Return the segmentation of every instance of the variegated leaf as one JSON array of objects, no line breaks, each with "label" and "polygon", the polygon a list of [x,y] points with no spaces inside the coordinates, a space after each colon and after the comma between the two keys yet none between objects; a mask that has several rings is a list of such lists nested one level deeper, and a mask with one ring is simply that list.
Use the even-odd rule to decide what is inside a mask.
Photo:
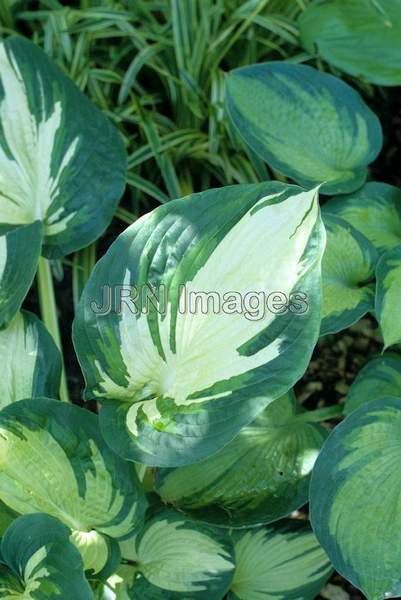
[{"label": "variegated leaf", "polygon": [[[324,246],[324,231],[320,220],[316,189],[307,193],[298,187],[269,182],[257,185],[236,186],[208,191],[169,203],[140,219],[118,238],[95,268],[82,296],[74,326],[74,344],[87,381],[86,399],[98,397],[102,404],[100,420],[103,435],[112,448],[126,458],[156,466],[176,466],[204,458],[224,446],[269,403],[287,391],[303,374],[314,346],[320,324],[320,264]],[[158,303],[146,296],[150,285],[159,297]]]},{"label": "variegated leaf", "polygon": [[349,414],[361,406],[371,401],[383,396],[396,396],[401,397],[401,356],[391,352],[387,352],[373,358],[360,370],[349,391],[346,398],[344,410],[345,414]]},{"label": "variegated leaf", "polygon": [[[14,225],[2,225],[0,220],[0,329],[5,327],[19,310],[34,278],[41,249],[43,230],[41,221],[36,221],[30,224],[18,226]],[[0,189],[0,207],[3,202]]]},{"label": "variegated leaf", "polygon": [[351,414],[332,432],[318,458],[312,475],[310,495],[312,525],[319,541],[327,553],[337,571],[363,592],[369,600],[380,600],[401,596],[401,580],[400,567],[401,559],[400,540],[401,520],[400,492],[401,480],[401,398],[386,397],[365,404]]},{"label": "variegated leaf", "polygon": [[[85,568],[101,568],[100,561],[93,557],[101,551],[106,558],[103,535],[118,539],[130,534],[142,524],[146,502],[132,467],[118,458],[105,444],[98,430],[97,416],[76,406],[44,398],[14,402],[0,412],[0,499],[16,512],[22,514],[45,512],[59,519],[72,529],[72,541],[79,547],[83,547],[83,556],[89,558]],[[88,545],[92,546],[92,551],[88,553]]]},{"label": "variegated leaf", "polygon": [[57,397],[60,383],[61,367],[61,359],[59,351],[52,338],[40,320],[33,313],[22,311],[16,315],[6,329],[0,331],[0,409],[13,402],[26,398],[32,398],[42,396]]},{"label": "variegated leaf", "polygon": [[379,85],[401,86],[401,67],[399,59],[401,31],[401,14],[398,0],[381,0],[377,2],[370,0],[329,0],[324,2],[316,1],[308,4],[300,19],[301,38],[306,50],[312,54],[316,53],[332,65],[351,75]]},{"label": "variegated leaf", "polygon": [[377,258],[377,252],[369,240],[343,219],[324,211],[323,218],[327,233],[327,242],[322,265],[323,291],[323,302],[321,334],[335,333],[352,325],[368,312],[374,310],[375,285],[374,281]]},{"label": "variegated leaf", "polygon": [[19,309],[33,279],[40,253],[51,258],[60,257],[89,244],[101,234],[111,220],[125,184],[126,156],[122,141],[118,133],[105,117],[74,84],[46,55],[38,46],[22,37],[11,37],[0,43],[0,328],[10,321]]},{"label": "variegated leaf", "polygon": [[331,75],[320,72],[310,66],[285,62],[269,62],[244,67],[231,71],[227,79],[227,103],[229,116],[243,139],[255,152],[273,168],[304,186],[322,184],[322,192],[337,194],[350,192],[360,187],[366,179],[368,165],[377,157],[382,145],[382,133],[379,120],[363,101],[357,92],[341,80]]},{"label": "variegated leaf", "polygon": [[101,234],[111,219],[125,184],[125,154],[121,138],[111,124],[46,55],[39,47],[22,37],[11,37],[0,45],[0,119],[1,123],[0,142],[0,223],[20,225],[41,221],[44,226],[44,251],[46,256],[62,256],[89,244]]},{"label": "variegated leaf", "polygon": [[301,521],[291,520],[286,520],[275,526],[245,530],[234,534],[236,569],[228,600],[314,600],[332,572],[332,568],[325,553],[318,543],[308,524]]},{"label": "variegated leaf", "polygon": [[352,194],[330,199],[324,206],[325,212],[334,214],[342,218],[363,234],[375,246],[380,254],[401,244],[401,189],[388,184],[375,182],[368,182],[359,190]]},{"label": "variegated leaf", "polygon": [[401,288],[401,244],[382,255],[378,263],[376,273],[377,282],[375,306],[376,317],[379,322],[384,341],[385,349],[396,344],[401,344],[401,314],[400,310]]},{"label": "variegated leaf", "polygon": [[242,430],[237,437],[219,452],[201,462],[173,469],[162,469],[157,473],[156,490],[163,499],[200,520],[228,527],[240,527],[268,523],[280,519],[308,502],[309,477],[314,464],[327,433],[322,426],[305,421],[306,412],[302,412],[293,392],[271,403],[256,420]]},{"label": "variegated leaf", "polygon": [[19,517],[7,530],[2,540],[1,545],[2,564],[0,568],[0,597],[9,600],[13,599],[50,600],[93,600],[93,593],[84,575],[82,559],[78,551],[69,540],[70,530],[58,520],[48,515],[38,513]]},{"label": "variegated leaf", "polygon": [[152,518],[147,524],[136,540],[136,551],[138,558],[138,569],[151,584],[166,590],[182,593],[197,600],[221,599],[228,590],[234,571],[233,546],[227,534],[220,530],[193,521],[172,510],[164,510]]}]

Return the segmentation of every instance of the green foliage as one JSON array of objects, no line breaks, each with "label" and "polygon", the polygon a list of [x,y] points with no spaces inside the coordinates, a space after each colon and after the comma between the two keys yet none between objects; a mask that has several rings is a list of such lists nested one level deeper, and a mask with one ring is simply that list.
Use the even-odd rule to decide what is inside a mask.
[{"label": "green foliage", "polygon": [[203,524],[193,522],[172,511],[167,510],[160,513],[146,524],[143,530],[136,540],[136,549],[138,569],[150,583],[163,589],[186,593],[200,600],[207,600],[212,597],[222,598],[231,584],[234,568],[234,551],[232,542],[228,534]]},{"label": "green foliage", "polygon": [[330,199],[324,206],[325,211],[339,216],[363,234],[376,248],[380,254],[401,244],[401,190],[394,186],[383,183],[369,182],[353,194]]},{"label": "green foliage", "polygon": [[399,313],[400,309],[399,305],[401,278],[401,244],[383,255],[378,263],[376,275],[377,279],[377,287],[375,307],[376,316],[380,325],[384,341],[385,348],[393,345],[401,343],[401,324],[399,321]]},{"label": "green foliage", "polygon": [[236,533],[234,539],[237,568],[228,598],[232,600],[259,600],[259,598],[270,600],[277,598],[281,600],[312,600],[320,590],[332,571],[331,565],[308,525],[299,521],[285,521],[278,525],[267,528],[260,528],[241,531]]},{"label": "green foliage", "polygon": [[58,520],[48,515],[37,513],[19,517],[8,527],[1,542],[0,592],[1,598],[30,598],[37,600],[72,597],[77,600],[91,600],[92,594],[90,587],[84,576],[83,563],[80,554],[69,539],[70,533],[69,529]]},{"label": "green foliage", "polygon": [[370,82],[381,85],[393,86],[401,84],[401,67],[397,57],[399,50],[399,41],[401,33],[401,14],[398,0],[348,0],[344,3],[340,0],[330,0],[322,2],[314,0],[302,14],[299,21],[302,41],[307,51],[312,54],[316,53],[329,63],[352,75],[363,78]]},{"label": "green foliage", "polygon": [[[197,194],[162,206],[140,219],[120,235],[96,267],[85,289],[77,312],[74,329],[75,346],[87,383],[86,398],[98,397],[101,401],[100,424],[105,439],[121,457],[154,466],[177,466],[205,458],[225,445],[266,406],[287,391],[304,372],[319,331],[321,291],[319,286],[320,266],[323,249],[323,231],[319,214],[316,190],[304,193],[299,187],[275,183],[227,187]],[[280,290],[289,305],[284,314],[267,309],[265,290]],[[314,308],[299,313],[291,298],[300,289]],[[214,291],[213,306],[197,306],[196,294],[209,289]],[[247,292],[263,297],[262,312],[254,311],[245,301]],[[121,302],[120,282],[137,292],[134,300]],[[257,243],[260,252],[244,272],[241,268]],[[110,307],[102,314],[105,290],[110,290]],[[156,291],[160,301],[148,302],[149,285]],[[224,269],[231,260],[232,269]]]},{"label": "green foliage", "polygon": [[[45,512],[59,519],[72,530],[74,544],[84,546],[83,556],[88,560],[86,568],[92,569],[94,562],[100,571],[108,561],[109,548],[102,536],[118,539],[130,534],[141,526],[146,503],[133,469],[126,463],[122,461],[108,448],[100,435],[96,415],[75,406],[49,399],[36,398],[12,403],[0,412],[0,461],[1,465],[0,484],[0,499],[18,513]],[[103,565],[93,559],[95,552],[103,552]]]},{"label": "green foliage", "polygon": [[[0,219],[0,597],[72,600],[314,600],[335,568],[372,600],[401,595],[400,519],[401,323],[399,305],[401,282],[401,190],[371,178],[370,168],[383,146],[381,122],[368,105],[386,92],[367,83],[390,86],[400,83],[399,47],[400,9],[394,0],[293,0],[74,0],[4,1],[0,5]],[[306,370],[320,334],[336,336],[368,314],[377,319],[385,353],[368,356],[342,403],[333,405],[324,388],[316,410],[307,410],[292,391]],[[74,315],[74,344],[86,383],[84,409],[78,391],[80,374],[74,370],[70,354],[62,350]],[[55,294],[53,280],[71,271],[62,284],[65,297]],[[35,310],[38,296],[43,322],[21,306]],[[305,506],[309,499],[312,531]]]},{"label": "green foliage", "polygon": [[[29,224],[17,226],[13,225],[0,224],[0,267],[1,271],[0,280],[0,328],[4,328],[18,312],[34,278],[40,254],[43,230],[40,220]],[[29,254],[25,251],[29,247]]]},{"label": "green foliage", "polygon": [[312,524],[317,537],[337,570],[365,593],[369,600],[398,597],[401,591],[399,564],[400,554],[398,545],[394,543],[394,535],[400,525],[399,492],[401,477],[399,458],[399,445],[401,422],[401,398],[383,397],[366,404],[353,412],[330,436],[317,460],[312,477],[310,495]]},{"label": "green foliage", "polygon": [[382,131],[378,119],[364,103],[358,93],[339,79],[304,65],[297,65],[286,62],[270,62],[236,69],[229,74],[227,84],[227,103],[230,118],[245,142],[264,160],[276,170],[306,187],[321,184],[321,192],[339,194],[354,191],[364,183],[367,173],[367,167],[376,157],[382,147]]},{"label": "green foliage", "polygon": [[16,315],[8,327],[0,332],[0,404],[2,408],[13,402],[27,398],[33,398],[42,396],[57,397],[60,383],[61,367],[61,359],[59,351],[52,338],[40,320],[33,314],[26,311],[22,311]]},{"label": "green foliage", "polygon": [[224,115],[224,76],[227,69],[260,61],[270,56],[284,59],[300,52],[296,20],[307,0],[247,0],[178,0],[174,1],[124,0],[82,0],[67,7],[57,0],[39,2],[39,10],[32,8],[30,2],[24,0],[0,13],[4,34],[16,30],[33,38],[64,70],[87,95],[107,114],[122,133],[128,152],[128,183],[132,199],[132,210],[136,213],[139,206],[147,211],[153,200],[161,202],[210,187],[212,183],[225,184],[254,182],[268,178],[265,167],[235,139]]},{"label": "green foliage", "polygon": [[401,397],[401,356],[397,354],[389,352],[385,352],[384,354],[374,357],[361,369],[353,383],[347,395],[345,402],[345,413],[349,414],[357,408],[381,396],[397,396]]},{"label": "green foliage", "polygon": [[157,474],[156,489],[164,501],[173,505],[203,521],[226,527],[241,527],[273,522],[289,514],[307,502],[310,474],[314,463],[326,436],[325,430],[320,425],[307,422],[308,414],[302,411],[292,392],[270,404],[249,426],[243,428],[237,437],[222,450],[204,461],[175,469],[161,469]]},{"label": "green foliage", "polygon": [[[125,185],[126,158],[121,138],[109,122],[36,45],[22,38],[10,37],[0,45],[0,109],[1,123],[0,146],[0,167],[2,174],[0,225],[4,233],[0,238],[0,324],[8,323],[20,307],[35,274],[40,253],[48,257],[57,258],[85,246],[99,236],[110,222]],[[17,268],[21,268],[22,275],[17,284],[14,275]],[[27,248],[31,248],[26,267],[24,258]]]},{"label": "green foliage", "polygon": [[323,303],[322,314],[321,335],[338,332],[350,326],[356,322],[368,312],[374,310],[375,283],[374,283],[377,254],[374,246],[366,237],[344,220],[323,210],[323,218],[327,235],[327,243],[322,266]]}]

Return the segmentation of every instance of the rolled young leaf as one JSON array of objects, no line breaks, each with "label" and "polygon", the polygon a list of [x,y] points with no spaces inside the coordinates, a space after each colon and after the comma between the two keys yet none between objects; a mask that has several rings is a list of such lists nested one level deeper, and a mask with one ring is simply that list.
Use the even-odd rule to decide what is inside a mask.
[{"label": "rolled young leaf", "polygon": [[13,402],[27,398],[46,396],[57,397],[60,383],[61,367],[61,359],[59,351],[52,338],[41,321],[33,313],[22,311],[16,315],[8,327],[0,332],[0,409]]},{"label": "rolled young leaf", "polygon": [[[14,402],[0,412],[0,499],[18,513],[45,512],[59,519],[72,530],[72,540],[79,546],[79,538],[85,542],[85,535],[92,531],[117,539],[129,535],[142,525],[146,502],[132,467],[118,458],[106,445],[99,432],[97,416],[76,406],[44,398]],[[94,563],[91,558],[89,567]]]},{"label": "rolled young leaf", "polygon": [[374,309],[375,285],[374,281],[377,258],[377,252],[369,240],[347,222],[337,216],[323,211],[323,219],[327,233],[327,243],[323,259],[322,267],[323,301],[321,335],[338,332],[352,325],[368,312]]},{"label": "rolled young leaf", "polygon": [[401,67],[399,58],[401,31],[401,15],[398,0],[382,0],[375,2],[368,0],[328,0],[324,2],[314,2],[309,4],[301,15],[299,22],[302,43],[308,52],[319,55],[330,64],[349,74],[379,85],[387,85],[394,86],[401,85]]},{"label": "rolled young leaf", "polygon": [[314,600],[333,570],[325,553],[318,543],[309,525],[305,522],[293,520],[286,520],[275,526],[247,530],[236,532],[233,536],[235,548],[236,569],[228,600]]},{"label": "rolled young leaf", "polygon": [[162,469],[157,473],[156,490],[163,499],[200,520],[228,527],[239,527],[267,523],[280,519],[308,502],[309,477],[317,456],[326,436],[326,430],[319,425],[303,420],[304,413],[292,392],[270,404],[256,420],[241,430],[237,437],[219,452],[201,462],[173,469]]},{"label": "rolled young leaf", "polygon": [[71,535],[70,540],[77,548],[81,555],[83,562],[85,571],[91,579],[95,578],[103,580],[110,576],[120,564],[121,559],[121,555],[118,542],[116,540],[102,534],[93,529],[89,531],[82,531],[74,530]]},{"label": "rolled young leaf", "polygon": [[20,517],[13,522],[7,530],[2,540],[1,545],[2,564],[0,568],[0,597],[39,600],[56,598],[60,600],[93,600],[93,593],[84,575],[82,559],[78,551],[69,540],[70,530],[58,520],[46,514],[37,513]]},{"label": "rolled young leaf", "polygon": [[363,405],[382,396],[396,396],[401,397],[401,356],[391,352],[387,352],[371,359],[359,372],[351,386],[345,400],[344,413],[347,415]]},{"label": "rolled young leaf", "polygon": [[352,194],[330,199],[324,206],[325,213],[332,213],[342,218],[363,234],[376,248],[380,254],[401,244],[401,189],[388,184],[375,182],[368,182],[359,190]]},{"label": "rolled young leaf", "polygon": [[172,510],[164,510],[152,518],[147,524],[136,540],[136,548],[138,569],[150,583],[166,590],[190,594],[198,600],[220,599],[224,596],[230,585],[234,571],[233,548],[229,536],[221,530],[193,521]]},{"label": "rolled young leaf", "polygon": [[376,275],[377,281],[375,305],[375,313],[380,326],[384,341],[385,348],[401,343],[401,325],[400,302],[401,276],[401,244],[383,254],[377,265]]},{"label": "rolled young leaf", "polygon": [[367,173],[367,166],[377,157],[382,145],[382,130],[376,115],[370,110],[356,91],[336,77],[320,72],[309,66],[282,62],[270,62],[234,69],[227,77],[227,104],[229,116],[243,139],[256,153],[274,169],[306,187],[322,184],[321,190],[325,193],[340,194],[354,191],[364,183]]},{"label": "rolled young leaf", "polygon": [[[38,261],[40,254],[43,235],[43,227],[41,221],[36,221],[30,224],[18,226],[0,224],[0,329],[5,327],[19,310],[35,276]],[[0,206],[3,201],[1,197],[1,186],[0,189]]]},{"label": "rolled young leaf", "polygon": [[401,576],[400,571],[401,547],[398,542],[401,525],[400,489],[401,483],[401,398],[386,397],[366,404],[353,412],[332,432],[318,458],[312,476],[310,493],[312,526],[319,541],[327,553],[337,571],[363,592],[369,600],[399,597],[401,593]]},{"label": "rolled young leaf", "polygon": [[95,268],[83,292],[74,325],[74,344],[87,382],[86,399],[97,397],[101,402],[100,425],[105,439],[117,453],[128,459],[155,466],[176,466],[202,459],[221,448],[272,401],[286,392],[303,374],[315,344],[320,323],[320,265],[324,244],[324,231],[320,220],[316,189],[306,192],[298,187],[269,182],[257,185],[233,186],[195,194],[160,207],[139,220],[120,235]]}]

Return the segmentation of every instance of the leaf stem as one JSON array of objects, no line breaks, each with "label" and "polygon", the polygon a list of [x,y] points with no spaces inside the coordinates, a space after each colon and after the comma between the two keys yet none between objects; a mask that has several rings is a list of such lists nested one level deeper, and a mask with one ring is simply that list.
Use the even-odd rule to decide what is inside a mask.
[{"label": "leaf stem", "polygon": [[336,405],[325,407],[311,411],[308,411],[299,415],[298,418],[304,421],[311,422],[319,422],[343,416],[344,406],[340,404]]},{"label": "leaf stem", "polygon": [[69,402],[69,397],[65,369],[63,353],[61,341],[57,311],[52,275],[49,261],[43,257],[39,257],[37,276],[40,308],[42,319],[47,329],[52,336],[61,353],[62,367],[60,387],[60,399]]},{"label": "leaf stem", "polygon": [[96,242],[94,242],[89,246],[87,247],[75,252],[72,261],[72,281],[73,299],[74,311],[76,311],[82,292],[96,262]]}]

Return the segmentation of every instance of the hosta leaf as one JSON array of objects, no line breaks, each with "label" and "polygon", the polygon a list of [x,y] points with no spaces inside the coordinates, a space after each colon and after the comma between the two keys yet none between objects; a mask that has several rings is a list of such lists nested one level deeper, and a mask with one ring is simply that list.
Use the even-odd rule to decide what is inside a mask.
[{"label": "hosta leaf", "polygon": [[194,522],[171,510],[164,510],[148,522],[136,541],[136,550],[138,558],[138,569],[150,583],[167,590],[178,592],[189,593],[200,600],[221,599],[227,591],[231,582],[234,570],[233,549],[229,537],[220,529],[215,529],[204,524]]},{"label": "hosta leaf", "polygon": [[366,403],[383,396],[397,396],[401,397],[401,356],[387,351],[385,354],[376,356],[372,359],[360,370],[347,395],[345,402],[345,413],[349,414],[353,411]]},{"label": "hosta leaf", "polygon": [[[19,310],[34,278],[41,249],[43,229],[40,220],[30,224],[18,226],[0,224],[0,328],[4,328]],[[1,178],[0,181],[0,208],[3,202],[1,195]]]},{"label": "hosta leaf", "polygon": [[87,245],[101,234],[111,219],[125,184],[125,152],[120,136],[104,116],[36,45],[21,37],[11,37],[0,45],[0,118],[1,122],[0,143],[0,223],[19,225],[41,220],[44,227],[44,254],[50,257],[62,256]]},{"label": "hosta leaf", "polygon": [[323,218],[327,233],[327,243],[322,265],[323,291],[323,302],[321,334],[335,333],[352,325],[369,311],[374,309],[375,286],[374,282],[377,253],[371,242],[357,230],[344,220],[334,215],[324,212]]},{"label": "hosta leaf", "polygon": [[275,526],[246,530],[234,533],[236,568],[234,578],[228,598],[234,600],[313,600],[317,595],[330,575],[332,569],[327,557],[319,545],[308,524],[299,521],[287,520]]},{"label": "hosta leaf", "polygon": [[[105,440],[125,458],[157,466],[176,466],[202,459],[224,446],[270,402],[286,392],[305,371],[320,324],[320,263],[324,242],[324,232],[319,216],[316,190],[306,192],[297,187],[269,182],[257,185],[236,186],[207,191],[162,206],[139,220],[119,237],[95,268],[81,298],[74,327],[74,342],[87,384],[86,398],[99,397],[102,403],[100,423]],[[160,298],[159,304],[142,301],[147,284],[153,286]],[[196,303],[194,294],[213,292],[214,306]],[[125,285],[124,294],[137,291],[141,298],[120,304],[121,283]],[[111,310],[101,314],[99,310],[108,291],[111,297]],[[271,304],[279,291],[291,300],[287,305],[281,301]],[[253,308],[246,307],[251,295],[254,299]]]},{"label": "hosta leaf", "polygon": [[398,0],[381,0],[377,2],[370,0],[329,0],[324,2],[315,2],[307,6],[300,19],[301,39],[307,51],[313,54],[316,52],[329,63],[352,75],[379,85],[401,85],[401,68],[399,57],[401,30],[401,15]]},{"label": "hosta leaf", "polygon": [[332,561],[336,569],[354,585],[363,591],[369,600],[397,597],[401,596],[401,576],[400,571],[401,553],[398,541],[401,524],[400,490],[401,482],[401,398],[386,397],[366,404],[353,412],[331,434],[317,460],[311,479],[311,514],[312,524],[317,537]]},{"label": "hosta leaf", "polygon": [[331,199],[324,206],[325,211],[337,215],[351,224],[373,243],[377,250],[381,253],[401,244],[401,189],[384,183],[369,182],[353,194]]},{"label": "hosta leaf", "polygon": [[0,568],[0,597],[7,599],[28,598],[34,600],[54,599],[65,600],[92,600],[93,596],[91,589],[84,576],[82,560],[78,550],[69,542],[70,530],[63,523],[48,515],[39,513],[19,517],[7,530],[2,540],[1,551],[3,565]]},{"label": "hosta leaf", "polygon": [[293,393],[274,401],[249,425],[241,430],[237,437],[219,452],[199,463],[172,469],[158,471],[156,490],[165,502],[169,502],[203,521],[234,527],[272,522],[288,514],[308,502],[309,475],[326,435],[323,427],[305,421]]},{"label": "hosta leaf", "polygon": [[386,348],[395,344],[401,344],[401,338],[400,291],[401,290],[401,244],[383,254],[378,263],[376,273],[377,282],[375,306],[376,317],[380,325],[381,330]]},{"label": "hosta leaf", "polygon": [[79,531],[82,537],[93,531],[116,539],[128,535],[141,525],[145,501],[131,466],[118,458],[105,444],[99,433],[97,416],[76,406],[48,399],[37,399],[14,402],[0,412],[0,499],[18,513],[45,512],[58,518],[72,529],[73,540]]},{"label": "hosta leaf", "polygon": [[26,311],[22,311],[16,315],[8,327],[0,332],[0,407],[2,408],[11,403],[29,397],[50,396],[57,397],[59,388],[61,369],[61,360],[59,351],[52,338],[40,320],[33,314]]},{"label": "hosta leaf", "polygon": [[375,159],[382,146],[382,131],[378,119],[365,104],[357,92],[341,80],[331,75],[319,72],[310,66],[280,62],[270,62],[245,67],[232,71],[227,78],[227,99],[229,115],[245,142],[270,166],[304,186],[322,184],[323,193],[344,193],[353,191],[364,183],[368,165]]}]

